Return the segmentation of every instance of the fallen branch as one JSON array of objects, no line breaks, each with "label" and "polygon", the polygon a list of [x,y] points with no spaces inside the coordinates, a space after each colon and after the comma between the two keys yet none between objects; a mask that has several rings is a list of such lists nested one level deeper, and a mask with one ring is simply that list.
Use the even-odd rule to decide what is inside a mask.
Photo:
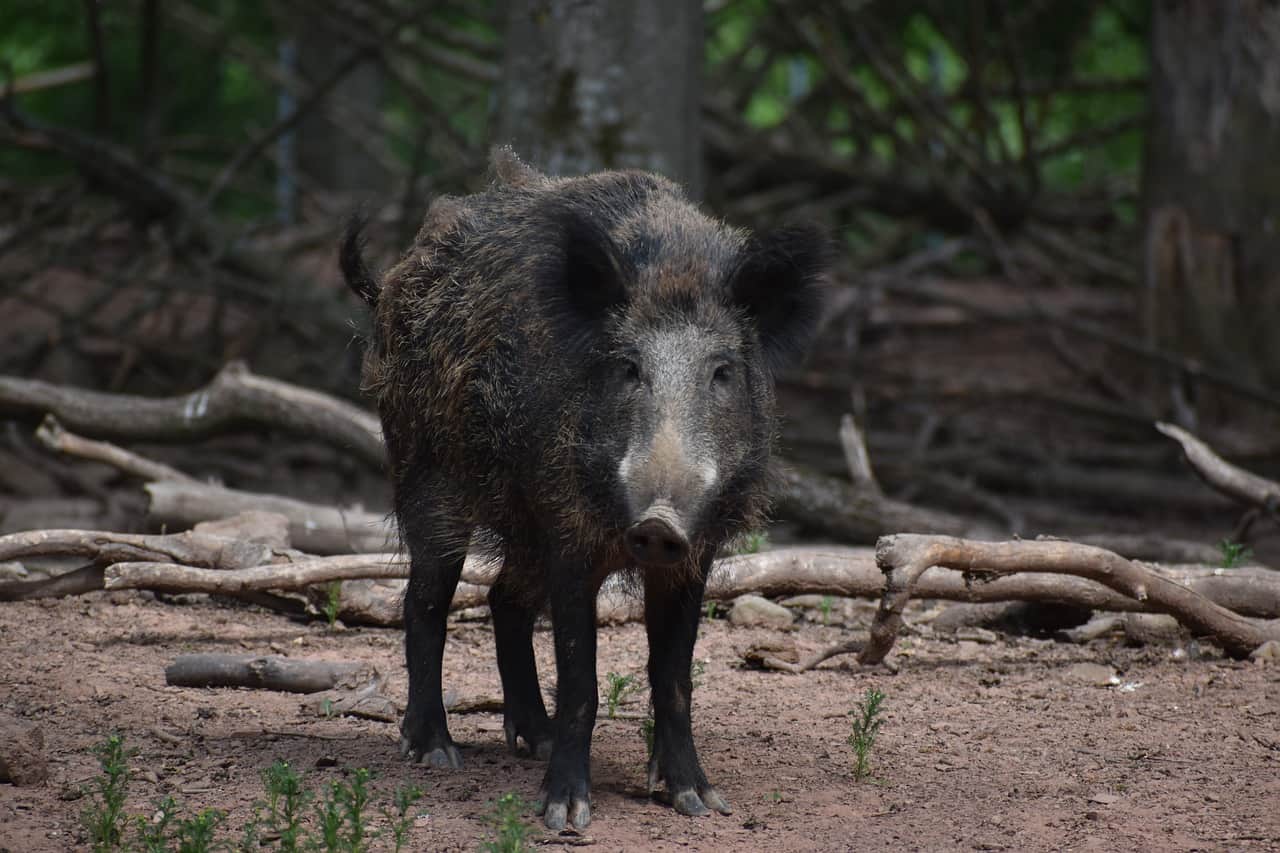
[{"label": "fallen branch", "polygon": [[355,507],[346,508],[312,503],[281,496],[236,490],[214,485],[170,480],[149,483],[144,487],[149,497],[148,517],[155,523],[181,528],[204,521],[248,511],[268,512],[287,518],[290,541],[299,549],[312,554],[344,554],[391,550],[398,547],[398,537],[394,524],[386,514],[369,512]]},{"label": "fallen branch", "polygon": [[896,501],[866,489],[857,489],[844,482],[787,464],[778,464],[776,468],[774,514],[779,519],[794,522],[806,529],[818,531],[848,543],[866,543],[893,532],[902,530],[960,535],[972,534],[979,526],[975,521],[945,512]]},{"label": "fallen branch", "polygon": [[374,467],[381,468],[385,459],[379,424],[374,415],[329,395],[253,374],[242,362],[228,363],[205,388],[177,397],[155,398],[100,392],[9,376],[0,376],[0,413],[53,415],[69,428],[97,437],[177,441],[206,436],[245,424],[256,424],[318,438],[352,453]]},{"label": "fallen branch", "polygon": [[66,430],[54,415],[46,415],[34,434],[42,445],[56,452],[106,464],[134,477],[146,480],[179,482],[195,484],[199,481],[183,472],[164,464],[144,457],[113,444],[86,438]]},{"label": "fallen branch", "polygon": [[1194,633],[1215,640],[1232,657],[1243,658],[1274,635],[1277,629],[1261,627],[1149,568],[1099,548],[1062,541],[1010,542],[982,542],[945,537],[902,534],[880,538],[876,547],[876,560],[887,581],[881,604],[860,659],[863,664],[880,664],[893,646],[902,623],[903,608],[912,595],[921,576],[935,566],[972,574],[1004,574],[1029,572],[1071,575],[1095,581],[1154,610],[1172,615]]},{"label": "fallen branch", "polygon": [[1217,454],[1205,443],[1187,431],[1173,424],[1161,422],[1156,424],[1156,429],[1180,444],[1192,468],[1205,483],[1227,497],[1274,514],[1280,513],[1280,484],[1257,475],[1231,464]]},{"label": "fallen branch", "polygon": [[377,668],[367,663],[302,660],[271,656],[212,654],[181,655],[165,669],[166,683],[173,686],[192,687],[247,687],[299,693],[315,693],[340,687],[355,688],[382,680]]}]

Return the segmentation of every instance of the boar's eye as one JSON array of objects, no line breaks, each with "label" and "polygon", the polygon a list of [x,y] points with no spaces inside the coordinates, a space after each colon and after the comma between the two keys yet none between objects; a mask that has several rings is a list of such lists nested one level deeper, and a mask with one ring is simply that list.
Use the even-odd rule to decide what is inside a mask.
[{"label": "boar's eye", "polygon": [[733,368],[732,364],[726,362],[717,365],[714,369],[712,376],[712,384],[719,386],[727,385],[731,381],[733,374]]},{"label": "boar's eye", "polygon": [[621,359],[619,363],[619,372],[624,382],[630,385],[638,384],[640,381],[640,370],[638,364],[634,361],[630,359]]}]

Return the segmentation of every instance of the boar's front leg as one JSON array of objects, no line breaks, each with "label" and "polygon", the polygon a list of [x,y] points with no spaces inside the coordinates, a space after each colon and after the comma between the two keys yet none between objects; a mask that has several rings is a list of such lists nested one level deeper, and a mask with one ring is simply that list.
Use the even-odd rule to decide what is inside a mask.
[{"label": "boar's front leg", "polygon": [[576,829],[583,829],[590,823],[590,746],[598,705],[596,661],[596,587],[585,564],[556,560],[548,576],[557,670],[557,697],[553,747],[544,780],[539,810],[547,827],[554,830],[564,829],[567,819]]},{"label": "boar's front leg", "polygon": [[645,581],[645,620],[650,652],[648,667],[654,714],[654,737],[648,772],[648,786],[652,794],[660,781],[665,782],[673,806],[678,812],[688,815],[707,815],[712,810],[729,815],[732,810],[707,779],[698,759],[691,731],[692,660],[707,573],[710,569],[715,548],[710,548],[700,560],[698,577],[680,581],[658,575],[647,575]]},{"label": "boar's front leg", "polygon": [[498,665],[503,689],[504,725],[508,747],[513,753],[517,753],[517,739],[522,738],[533,755],[543,761],[550,757],[553,743],[552,726],[545,709],[538,680],[532,637],[536,611],[527,603],[525,591],[513,587],[512,576],[518,577],[523,568],[508,562],[490,589],[488,597],[493,624]]},{"label": "boar's front leg", "polygon": [[464,563],[467,533],[446,530],[446,521],[425,515],[422,506],[432,506],[430,500],[420,499],[397,501],[401,532],[410,552],[411,570],[404,600],[405,648],[409,680],[408,703],[401,729],[401,752],[413,761],[426,763],[437,768],[462,766],[461,756],[448,731],[442,695],[442,663],[450,604]]}]

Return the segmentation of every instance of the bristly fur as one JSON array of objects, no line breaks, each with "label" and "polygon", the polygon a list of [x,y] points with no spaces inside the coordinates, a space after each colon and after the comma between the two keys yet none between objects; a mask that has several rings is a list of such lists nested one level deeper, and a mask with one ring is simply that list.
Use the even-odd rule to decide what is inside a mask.
[{"label": "bristly fur", "polygon": [[591,463],[590,449],[609,428],[607,413],[592,411],[593,367],[612,354],[629,333],[679,321],[740,342],[748,375],[743,462],[703,515],[693,554],[763,522],[767,508],[767,468],[776,430],[772,372],[805,342],[817,321],[829,244],[813,229],[790,228],[756,238],[701,214],[675,184],[652,174],[622,170],[569,179],[544,177],[506,149],[494,154],[489,189],[467,197],[441,197],[433,203],[411,248],[377,283],[361,256],[358,221],[341,243],[341,266],[352,289],[374,308],[374,329],[363,381],[381,413],[402,527],[408,513],[429,513],[440,520],[437,547],[464,548],[473,531],[521,577],[514,580],[539,600],[545,593],[541,567],[549,548],[576,555],[602,575],[628,568],[620,540],[626,521],[606,483],[614,474]]}]

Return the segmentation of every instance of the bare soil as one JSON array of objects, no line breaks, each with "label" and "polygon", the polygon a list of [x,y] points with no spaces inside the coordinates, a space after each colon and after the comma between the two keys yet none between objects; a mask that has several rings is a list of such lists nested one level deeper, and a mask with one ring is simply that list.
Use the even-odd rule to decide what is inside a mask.
[{"label": "bare soil", "polygon": [[[1192,646],[1128,648],[1103,640],[1084,647],[1025,637],[982,643],[922,635],[904,638],[893,656],[899,671],[865,670],[840,657],[801,677],[742,667],[740,649],[784,635],[704,620],[696,656],[706,664],[695,694],[695,730],[706,771],[735,808],[734,815],[691,819],[676,814],[644,794],[643,693],[597,725],[593,754],[593,822],[585,836],[557,837],[538,829],[535,841],[549,846],[589,844],[601,850],[1019,850],[1280,850],[1280,665],[1230,661]],[[234,689],[186,689],[165,686],[163,668],[176,654],[209,651],[371,661],[388,673],[390,695],[402,700],[406,689],[398,630],[333,628],[197,597],[164,603],[145,593],[99,593],[81,599],[0,605],[0,711],[40,726],[52,768],[50,784],[29,789],[0,784],[0,849],[15,852],[83,849],[87,843],[78,818],[89,799],[79,794],[98,771],[90,747],[118,731],[136,751],[128,811],[149,813],[151,804],[170,792],[190,810],[213,807],[230,811],[228,826],[241,827],[262,792],[260,772],[275,759],[288,760],[317,788],[361,766],[372,770],[381,794],[412,780],[427,790],[411,833],[413,850],[475,850],[488,835],[489,802],[508,790],[536,798],[543,766],[505,752],[500,712],[453,714],[451,731],[464,746],[465,770],[445,772],[404,764],[397,754],[397,724],[311,715],[295,695]],[[446,656],[446,680],[452,696],[462,702],[499,695],[491,629],[484,621],[454,624]],[[872,755],[872,778],[854,780],[848,712],[870,686],[886,693],[886,721]],[[600,672],[644,674],[644,629],[632,625],[600,630]],[[841,608],[843,626],[804,623],[790,637],[807,653],[864,627],[870,604],[854,603]],[[1120,684],[1104,687],[1078,676],[1081,662],[1114,667]],[[550,634],[538,631],[538,650],[548,688]]]}]

